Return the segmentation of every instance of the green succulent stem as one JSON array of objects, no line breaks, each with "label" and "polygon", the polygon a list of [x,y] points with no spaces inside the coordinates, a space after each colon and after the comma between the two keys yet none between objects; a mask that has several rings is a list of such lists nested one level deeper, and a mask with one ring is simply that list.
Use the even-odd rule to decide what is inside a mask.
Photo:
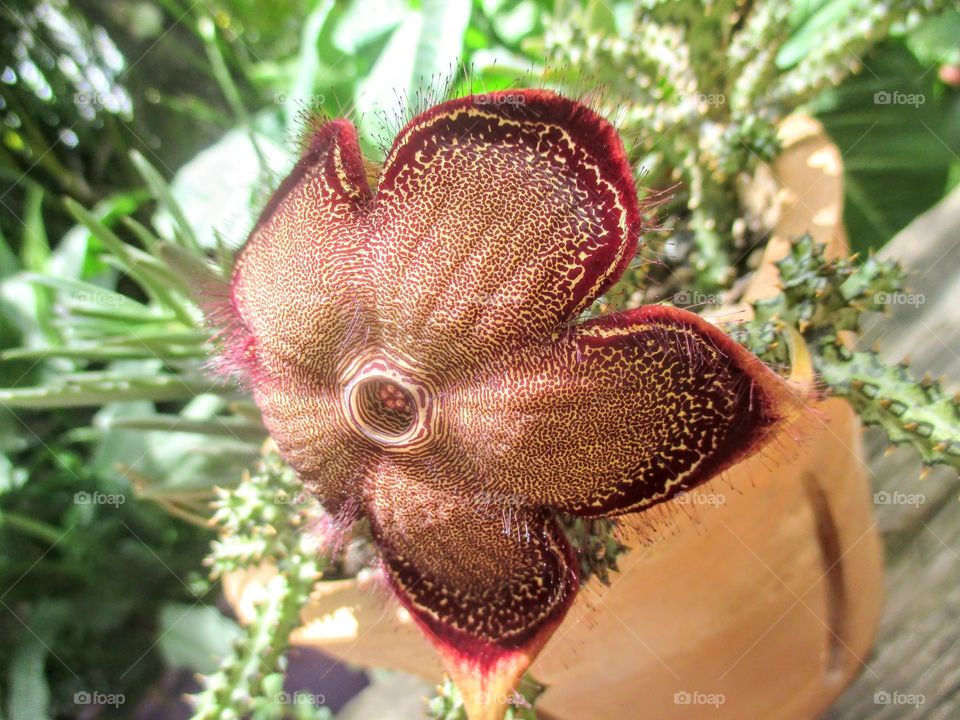
[{"label": "green succulent stem", "polygon": [[[445,678],[442,684],[437,687],[437,694],[427,701],[427,716],[432,720],[468,720],[462,697],[456,686],[449,678]],[[534,706],[537,700],[547,688],[535,680],[528,674],[523,677],[518,685],[514,700],[508,707],[503,720],[537,720],[537,714]]]},{"label": "green succulent stem", "polygon": [[778,263],[783,291],[773,298],[753,303],[754,319],[731,329],[732,336],[767,362],[783,366],[790,364],[788,327],[798,331],[810,349],[816,375],[830,394],[846,398],[866,424],[882,427],[892,443],[910,445],[927,465],[947,465],[960,472],[960,402],[943,391],[940,383],[929,378],[917,379],[904,363],[892,366],[872,350],[853,349],[849,338],[859,332],[863,313],[883,311],[890,295],[904,292],[904,271],[896,262],[870,257],[862,265],[851,259],[826,260],[823,247],[807,235],[795,241],[788,256]]},{"label": "green succulent stem", "polygon": [[918,381],[905,365],[889,365],[873,351],[852,352],[841,346],[823,348],[816,364],[818,374],[834,394],[846,398],[866,424],[881,426],[893,444],[911,446],[919,455],[926,466],[949,465],[960,474],[960,407],[957,399],[945,395],[939,383],[930,379]]},{"label": "green succulent stem", "polygon": [[691,212],[691,226],[694,233],[695,251],[692,260],[695,276],[696,289],[705,292],[713,291],[727,286],[733,271],[727,240],[732,222],[724,228],[726,233],[717,230],[717,217],[725,214],[712,201],[715,196],[711,195],[708,202],[705,197],[701,199],[701,204]]},{"label": "green succulent stem", "polygon": [[[291,696],[283,691],[284,666],[283,657],[288,648],[285,638],[300,624],[300,611],[306,603],[319,571],[317,560],[297,557],[288,559],[282,572],[269,580],[264,588],[266,597],[256,608],[256,614],[242,637],[216,673],[204,679],[205,689],[196,698],[195,720],[231,720],[235,718],[280,719],[288,716]],[[312,717],[325,717],[319,710]]]},{"label": "green succulent stem", "polygon": [[574,549],[579,562],[579,577],[581,584],[585,584],[591,577],[595,577],[605,585],[610,585],[610,572],[619,572],[618,559],[630,549],[619,540],[616,533],[618,526],[616,519],[594,518],[584,518],[561,514],[558,519],[568,541]]},{"label": "green succulent stem", "polygon": [[945,0],[893,0],[838,4],[827,33],[802,58],[784,58],[781,52],[793,37],[803,8],[781,0],[738,2],[734,0],[642,0],[634,4],[633,16],[613,23],[593,2],[563,4],[547,27],[545,49],[548,59],[559,68],[576,68],[578,72],[558,73],[558,79],[576,93],[586,84],[603,87],[597,108],[620,125],[634,159],[668,187],[680,186],[676,193],[690,211],[696,289],[707,292],[729,287],[738,274],[729,262],[733,252],[734,222],[745,214],[736,181],[779,155],[778,128],[781,121],[823,91],[862,69],[861,58],[896,29],[908,30],[923,18],[952,6]]},{"label": "green succulent stem", "polygon": [[264,584],[264,598],[255,608],[255,614],[246,631],[215,673],[203,678],[204,689],[195,697],[195,720],[232,720],[236,719],[277,720],[293,716],[301,720],[327,718],[331,715],[311,696],[284,693],[285,652],[289,649],[289,636],[301,623],[300,616],[328,560],[313,544],[308,533],[303,531],[303,524],[323,511],[308,497],[292,470],[273,452],[266,454],[252,473],[235,489],[219,492],[213,519],[221,534],[214,543],[208,561],[216,579],[225,573],[253,567],[266,560],[276,563],[277,573]]}]

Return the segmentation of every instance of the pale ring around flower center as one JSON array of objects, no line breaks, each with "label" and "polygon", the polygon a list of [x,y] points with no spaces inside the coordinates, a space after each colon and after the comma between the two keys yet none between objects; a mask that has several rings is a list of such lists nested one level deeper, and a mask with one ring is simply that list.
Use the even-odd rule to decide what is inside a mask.
[{"label": "pale ring around flower center", "polygon": [[418,443],[427,437],[433,418],[433,402],[428,388],[388,359],[375,357],[348,373],[341,396],[344,413],[351,427],[368,439],[384,447],[402,449]]}]

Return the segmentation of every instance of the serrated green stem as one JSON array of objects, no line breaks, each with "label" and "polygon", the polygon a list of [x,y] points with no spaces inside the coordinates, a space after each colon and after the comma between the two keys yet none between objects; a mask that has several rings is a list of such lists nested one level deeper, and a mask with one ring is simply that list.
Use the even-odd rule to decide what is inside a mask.
[{"label": "serrated green stem", "polygon": [[731,230],[733,221],[746,215],[747,197],[738,195],[737,176],[750,174],[761,161],[769,161],[778,156],[777,129],[782,120],[825,88],[836,85],[862,66],[860,58],[895,31],[950,5],[946,0],[868,0],[864,3],[827,3],[815,13],[837,11],[829,32],[791,67],[781,67],[776,60],[797,29],[792,19],[796,5],[776,0],[700,2],[696,0],[644,0],[632,4],[634,15],[630,28],[617,28],[590,22],[592,3],[558,6],[547,22],[545,51],[555,66],[576,68],[576,72],[557,73],[551,78],[575,94],[583,88],[583,77],[604,87],[598,109],[617,122],[632,149],[633,159],[646,161],[656,152],[662,184],[678,181],[689,194],[690,225],[695,245],[696,289],[708,292],[729,285],[735,273],[728,263],[734,251]]},{"label": "serrated green stem", "polygon": [[[220,529],[220,537],[213,543],[208,561],[215,577],[239,569],[253,567],[265,561],[275,565],[277,572],[264,586],[265,599],[255,607],[255,614],[244,636],[214,674],[204,678],[204,690],[196,696],[195,720],[230,720],[249,717],[258,720],[281,720],[293,710],[281,699],[284,655],[289,648],[289,636],[301,623],[300,614],[329,560],[327,556],[318,554],[306,540],[302,526],[308,516],[318,512],[318,506],[298,499],[305,497],[302,485],[290,468],[275,454],[267,454],[258,463],[257,471],[244,478],[236,488],[220,491],[213,519]],[[297,717],[326,717],[326,711],[296,706]]]},{"label": "serrated green stem", "polygon": [[731,329],[731,335],[762,359],[772,364],[783,365],[789,362],[786,326],[799,331],[810,349],[815,371],[830,393],[848,399],[865,423],[881,427],[893,443],[911,445],[927,465],[943,464],[960,471],[960,413],[957,399],[946,396],[938,382],[914,378],[905,365],[890,365],[872,351],[849,350],[839,339],[842,333],[858,332],[863,312],[883,310],[885,297],[902,291],[905,274],[897,263],[869,258],[860,265],[848,260],[825,260],[823,247],[806,235],[794,243],[788,255],[778,263],[782,292],[773,298],[753,303],[754,319]]},{"label": "serrated green stem", "polygon": [[693,261],[696,272],[696,289],[705,292],[715,291],[727,287],[732,275],[731,258],[729,253],[727,236],[716,229],[716,213],[711,212],[712,208],[702,206],[693,211],[691,219],[691,226],[694,232],[694,239],[696,251]]},{"label": "serrated green stem", "polygon": [[283,703],[264,684],[264,679],[283,670],[281,661],[289,646],[288,636],[301,624],[300,611],[305,605],[322,568],[317,559],[295,554],[286,557],[278,568],[279,572],[267,582],[265,589],[266,598],[255,607],[255,615],[244,636],[236,645],[231,655],[226,658],[217,672],[205,679],[206,689],[196,696],[196,708],[192,720],[215,720],[249,717],[257,708],[261,717],[274,715],[267,708],[275,703],[278,714],[274,717],[282,717]]},{"label": "serrated green stem", "polygon": [[835,394],[847,399],[866,424],[881,426],[893,444],[905,444],[914,448],[926,465],[947,464],[960,473],[960,406],[955,399],[945,396],[938,382],[919,382],[903,365],[889,365],[872,351],[849,352],[839,346],[819,353],[815,361],[816,368],[821,378]]},{"label": "serrated green stem", "polygon": [[575,551],[579,564],[579,578],[581,584],[586,584],[591,577],[595,577],[605,585],[610,585],[610,573],[619,571],[618,563],[619,557],[629,551],[628,547],[622,544],[616,536],[618,525],[615,518],[582,518],[561,513],[557,519],[568,541]]}]

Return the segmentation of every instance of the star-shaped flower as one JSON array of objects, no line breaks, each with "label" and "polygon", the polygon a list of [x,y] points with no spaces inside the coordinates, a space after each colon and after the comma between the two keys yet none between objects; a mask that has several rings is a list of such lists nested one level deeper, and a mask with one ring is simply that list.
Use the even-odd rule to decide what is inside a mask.
[{"label": "star-shaped flower", "polygon": [[326,508],[345,522],[367,517],[391,589],[429,637],[464,694],[472,718],[501,717],[509,690],[563,618],[578,588],[577,563],[553,515],[607,516],[643,510],[708,480],[762,446],[792,414],[791,393],[778,377],[728,337],[693,313],[655,305],[578,323],[577,316],[616,281],[634,256],[642,226],[637,193],[625,151],[614,129],[589,108],[548,92],[527,90],[467,97],[440,104],[418,115],[399,133],[372,188],[353,125],[342,119],[314,128],[302,157],[274,194],[239,255],[231,283],[231,307],[237,323],[226,354],[245,370],[267,427],[282,453]]}]

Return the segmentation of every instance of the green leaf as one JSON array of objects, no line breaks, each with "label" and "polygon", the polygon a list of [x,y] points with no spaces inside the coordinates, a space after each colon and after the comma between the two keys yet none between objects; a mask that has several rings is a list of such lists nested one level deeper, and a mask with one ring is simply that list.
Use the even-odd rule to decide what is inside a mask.
[{"label": "green leaf", "polygon": [[133,317],[156,318],[157,313],[144,305],[126,296],[95,284],[84,281],[37,273],[28,273],[23,276],[30,282],[48,287],[60,293],[75,302],[114,308],[123,314],[128,314]]},{"label": "green leaf", "polygon": [[[496,38],[502,42],[508,44],[511,50],[517,50],[523,40],[537,34],[538,24],[540,22],[539,13],[536,3],[531,0],[523,0],[519,2],[503,2],[499,0],[487,0],[483,4],[487,18],[495,30]],[[484,41],[481,47],[488,47],[492,50],[503,50],[502,45],[489,37],[491,33],[478,31]]]},{"label": "green leaf", "polygon": [[175,667],[184,667],[198,673],[209,674],[215,672],[221,660],[230,653],[233,643],[243,635],[243,630],[233,621],[225,617],[213,607],[198,605],[168,604],[161,609],[159,620],[159,647],[168,664]]},{"label": "green leaf", "polygon": [[[220,231],[234,244],[240,244],[250,230],[263,203],[259,193],[261,176],[260,157],[246,129],[236,128],[223,135],[217,142],[200,152],[179,169],[168,190],[179,215],[179,219],[169,212],[165,204],[154,217],[153,224],[161,235],[169,238],[177,235],[177,227],[184,222],[190,226],[199,245],[205,249],[214,249],[217,245],[215,231]],[[257,146],[267,163],[270,174],[284,176],[291,166],[292,155],[265,132],[256,134]],[[178,242],[184,252],[199,257],[204,254]]]},{"label": "green leaf", "polygon": [[361,127],[368,138],[376,137],[382,129],[384,116],[390,117],[399,104],[411,105],[417,90],[437,85],[456,75],[463,48],[463,39],[469,23],[471,8],[470,0],[423,0],[421,10],[408,12],[403,21],[393,32],[366,79],[358,84],[355,102],[361,117]]},{"label": "green leaf", "polygon": [[402,23],[408,13],[406,3],[401,0],[365,0],[365,3],[351,3],[338,21],[333,33],[332,40],[334,45],[345,53],[354,54],[363,46],[369,44],[393,30]]},{"label": "green leaf", "polygon": [[[78,203],[69,198],[65,198],[64,202],[69,212],[83,225],[112,253],[113,257],[105,258],[112,263],[119,261],[124,271],[139,284],[149,294],[172,311],[187,325],[196,325],[198,319],[188,306],[171,291],[164,277],[159,277],[151,270],[150,263],[154,261],[152,257],[127,244],[121,239],[92,213]],[[149,258],[149,262],[144,262],[144,258]]]},{"label": "green leaf", "polygon": [[180,247],[163,241],[158,241],[153,253],[172,271],[188,282],[195,292],[201,288],[211,288],[228,282],[221,268],[213,266],[203,257],[186,251]]},{"label": "green leaf", "polygon": [[907,46],[921,63],[932,66],[937,66],[941,64],[960,64],[960,44],[958,40],[960,36],[960,11],[952,10],[938,16],[926,18],[918,27],[909,34],[906,40]]},{"label": "green leaf", "polygon": [[143,178],[151,193],[165,210],[173,217],[176,227],[175,237],[187,248],[196,252],[200,252],[200,245],[191,225],[187,220],[179,204],[175,199],[162,175],[137,150],[131,150],[130,156],[133,163]]},{"label": "green leaf", "polygon": [[588,0],[585,15],[585,22],[590,32],[600,34],[606,36],[616,36],[617,32],[617,21],[613,10],[609,3],[604,0]]},{"label": "green leaf", "polygon": [[297,115],[300,111],[301,103],[309,107],[316,105],[311,99],[316,86],[321,65],[318,46],[320,38],[334,4],[333,0],[319,0],[307,17],[302,30],[297,64],[290,90],[292,97],[285,100],[286,127],[292,128],[297,126]]},{"label": "green leaf", "polygon": [[[20,641],[12,650],[12,656],[8,671],[7,683],[9,696],[7,707],[10,720],[42,720],[50,717],[50,689],[47,682],[44,669],[49,652],[46,644],[32,628],[24,628]],[[28,625],[37,625],[35,616]],[[43,614],[39,609],[34,616]],[[45,632],[48,637],[51,633]]]},{"label": "green leaf", "polygon": [[824,37],[836,23],[856,9],[859,0],[807,0],[803,2],[796,2],[791,10],[790,23],[796,29],[778,52],[776,63],[779,68],[786,69],[794,66],[814,49],[822,44]]},{"label": "green leaf", "polygon": [[0,360],[59,358],[82,360],[93,362],[120,360],[157,359],[170,361],[175,360],[206,357],[208,352],[199,348],[177,349],[161,349],[151,350],[144,346],[140,347],[131,344],[131,346],[111,348],[76,346],[64,348],[30,348],[14,349],[0,353]]},{"label": "green leaf", "polygon": [[861,252],[884,245],[893,235],[942,198],[947,190],[951,162],[960,152],[960,137],[950,119],[948,101],[937,92],[935,73],[926,73],[901,43],[889,43],[867,58],[864,72],[845,81],[837,90],[825,95],[819,104],[818,117],[842,153],[844,165],[845,195],[844,220],[852,248]]},{"label": "green leaf", "polygon": [[20,270],[20,262],[8,244],[1,230],[0,231],[0,279],[11,275]]},{"label": "green leaf", "polygon": [[24,226],[22,254],[23,264],[26,269],[38,272],[42,271],[51,253],[43,218],[43,210],[42,206],[44,194],[43,188],[34,184],[27,187],[24,214]]},{"label": "green leaf", "polygon": [[8,457],[5,453],[0,452],[0,494],[8,492],[22,486],[26,479],[27,475],[24,469],[15,467]]},{"label": "green leaf", "polygon": [[[0,390],[0,404],[15,407],[36,409],[93,406],[129,400],[150,400],[159,402],[189,399],[201,394],[218,390],[217,384],[206,379],[169,375],[159,375],[151,377],[92,372],[79,373],[61,378],[56,382],[48,385]],[[225,392],[226,388],[221,387],[220,391]]]},{"label": "green leaf", "polygon": [[421,11],[422,26],[416,49],[411,89],[415,89],[438,78],[445,78],[457,71],[457,66],[461,59],[463,44],[463,37],[469,24],[471,9],[470,0],[423,0]]},{"label": "green leaf", "polygon": [[[105,428],[150,431],[195,433],[205,435],[234,437],[239,439],[262,442],[266,438],[267,432],[263,424],[250,422],[244,419],[219,417],[209,420],[195,420],[172,414],[157,414],[137,417],[115,418],[105,421]],[[0,466],[0,479],[2,479],[2,466]]]}]

